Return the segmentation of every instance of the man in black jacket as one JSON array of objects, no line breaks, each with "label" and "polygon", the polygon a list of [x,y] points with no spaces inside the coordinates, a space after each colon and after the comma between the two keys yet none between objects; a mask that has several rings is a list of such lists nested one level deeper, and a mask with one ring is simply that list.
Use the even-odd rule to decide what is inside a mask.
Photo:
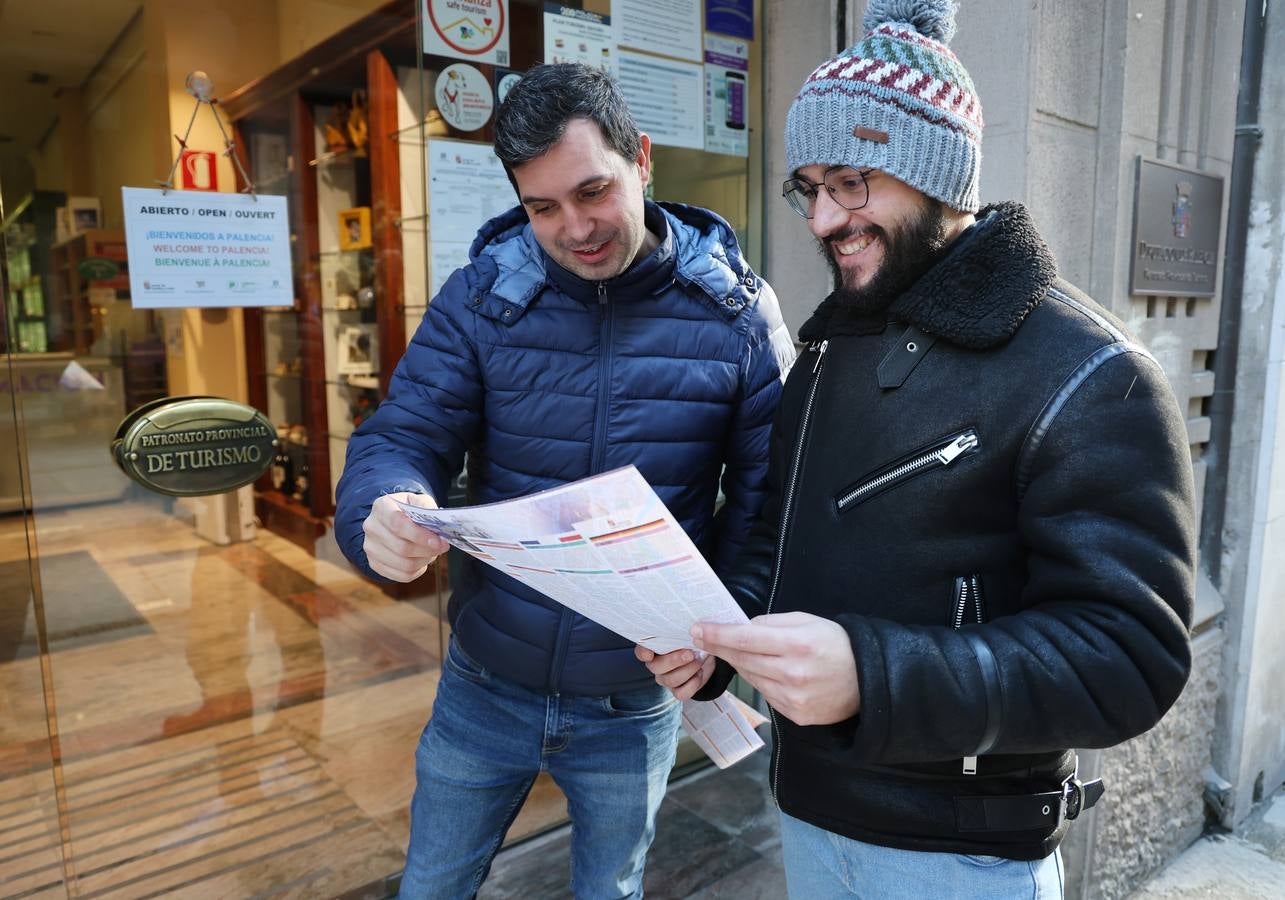
[{"label": "man in black jacket", "polygon": [[800,331],[809,348],[788,378],[772,436],[768,500],[728,588],[754,619],[749,625],[697,625],[695,643],[711,655],[637,653],[677,696],[705,698],[722,690],[734,668],[760,691],[773,711],[772,788],[781,811],[784,856],[791,896],[1061,896],[1062,876],[1057,848],[1072,820],[1099,798],[1103,786],[1077,780],[1074,747],[1108,747],[1151,728],[1178,697],[1189,674],[1195,543],[1191,469],[1184,417],[1158,364],[1103,308],[1057,276],[1055,262],[1022,205],[1007,203],[978,210],[981,110],[967,72],[946,46],[955,29],[951,3],[871,0],[864,41],[815,70],[788,113],[786,200],[808,222],[835,274],[836,288]]}]

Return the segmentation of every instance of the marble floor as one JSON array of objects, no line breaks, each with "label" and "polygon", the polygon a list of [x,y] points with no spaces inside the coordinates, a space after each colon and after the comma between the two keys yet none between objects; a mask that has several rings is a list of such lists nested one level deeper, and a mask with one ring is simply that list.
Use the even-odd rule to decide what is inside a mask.
[{"label": "marble floor", "polygon": [[[21,516],[0,516],[0,897],[385,898],[395,890],[408,834],[414,747],[431,708],[447,629],[440,617],[446,591],[444,565],[419,596],[393,599],[346,567],[319,558],[263,529],[251,543],[213,546],[159,501],[135,500],[36,514],[34,533],[43,606],[32,603],[27,533]],[[647,895],[657,897],[783,897],[774,810],[766,792],[765,751],[724,773],[710,768],[675,781],[663,806],[647,875]],[[568,897],[566,800],[546,776],[538,780],[481,895],[487,898]],[[680,764],[701,756],[693,746],[683,747]]]},{"label": "marble floor", "polygon": [[[158,503],[138,501],[38,513],[35,520],[48,656],[39,655],[35,607],[28,602],[27,538],[21,516],[0,516],[0,598],[5,608],[0,637],[0,897],[144,897],[162,894],[196,897],[385,896],[403,861],[416,740],[431,708],[445,635],[433,582],[422,596],[394,600],[344,567],[327,562],[264,530],[250,543],[218,548]],[[510,835],[512,841],[547,829],[565,818],[565,803],[554,786],[541,780]]]}]

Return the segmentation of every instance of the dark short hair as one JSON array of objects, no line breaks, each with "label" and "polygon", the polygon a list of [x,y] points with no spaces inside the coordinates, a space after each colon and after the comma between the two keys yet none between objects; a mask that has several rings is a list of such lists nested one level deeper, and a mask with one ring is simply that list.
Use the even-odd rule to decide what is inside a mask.
[{"label": "dark short hair", "polygon": [[636,157],[641,147],[639,130],[618,85],[604,71],[579,63],[537,65],[531,68],[507,94],[497,113],[494,148],[512,182],[512,169],[544,154],[561,139],[569,122],[579,118],[591,120],[598,125],[608,146],[630,161]]}]

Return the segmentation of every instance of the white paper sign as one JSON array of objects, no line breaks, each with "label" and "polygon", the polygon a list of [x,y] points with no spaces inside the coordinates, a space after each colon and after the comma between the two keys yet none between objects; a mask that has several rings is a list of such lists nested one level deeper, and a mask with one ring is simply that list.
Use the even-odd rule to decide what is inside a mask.
[{"label": "white paper sign", "polygon": [[432,241],[459,241],[471,243],[477,231],[487,220],[516,205],[516,196],[491,145],[431,138],[428,142],[428,157],[430,236]]},{"label": "white paper sign", "polygon": [[705,35],[705,150],[712,152],[748,157],[748,45],[743,42],[710,34]]},{"label": "white paper sign", "polygon": [[580,63],[602,69],[617,78],[615,45],[610,22],[610,17],[553,3],[546,3],[544,15],[544,59],[546,63]]},{"label": "white paper sign", "polygon": [[639,129],[648,134],[654,144],[700,149],[704,149],[704,78],[702,65],[674,61],[621,50],[619,54],[619,82]]},{"label": "white paper sign", "polygon": [[508,0],[423,0],[422,13],[424,25],[423,44],[425,53],[505,66],[509,65]]},{"label": "white paper sign", "polygon": [[431,252],[431,294],[435,296],[453,270],[468,263],[467,250],[484,222],[516,205],[516,196],[491,145],[443,139],[429,139],[427,146],[427,163],[429,183],[429,229]]},{"label": "white paper sign", "polygon": [[466,241],[443,241],[433,240],[431,246],[430,277],[430,295],[435,297],[454,271],[469,264],[468,250],[472,243]]},{"label": "white paper sign", "polygon": [[444,68],[436,80],[435,93],[439,112],[451,126],[461,131],[474,131],[484,126],[489,119],[494,106],[493,92],[487,78],[476,68],[468,64],[456,63]]},{"label": "white paper sign", "polygon": [[612,0],[612,19],[618,45],[696,61],[701,61],[701,0]]},{"label": "white paper sign", "polygon": [[285,196],[179,191],[122,187],[122,195],[133,307],[137,308],[288,306],[293,303],[290,234]]}]

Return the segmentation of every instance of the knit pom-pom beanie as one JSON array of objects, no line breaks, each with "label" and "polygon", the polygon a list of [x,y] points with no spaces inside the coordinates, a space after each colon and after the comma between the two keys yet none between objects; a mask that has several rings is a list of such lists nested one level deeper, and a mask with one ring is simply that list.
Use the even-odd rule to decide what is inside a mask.
[{"label": "knit pom-pom beanie", "polygon": [[969,74],[947,45],[955,33],[955,4],[949,0],[870,0],[863,22],[867,32],[860,42],[819,66],[805,82],[790,109],[785,130],[787,165],[791,173],[811,164],[840,165],[881,170],[956,209],[972,213],[979,208],[978,189],[983,122],[981,106]]}]

